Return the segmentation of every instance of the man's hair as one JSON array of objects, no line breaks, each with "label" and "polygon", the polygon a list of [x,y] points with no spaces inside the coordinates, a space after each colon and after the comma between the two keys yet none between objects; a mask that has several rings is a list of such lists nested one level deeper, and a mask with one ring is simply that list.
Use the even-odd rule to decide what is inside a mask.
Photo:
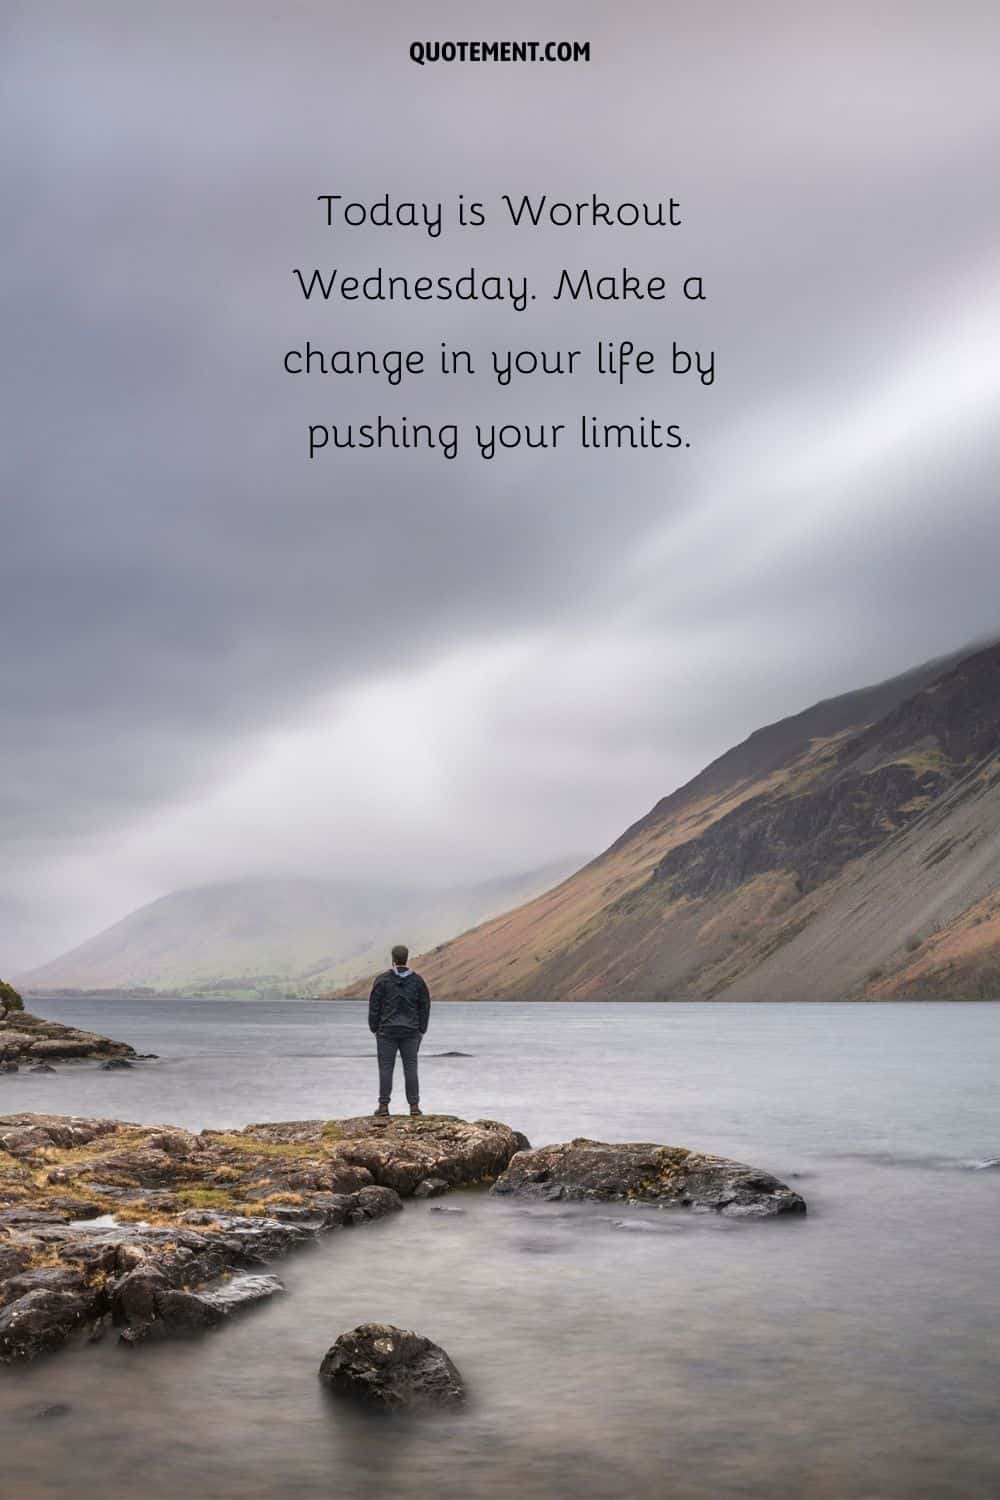
[{"label": "man's hair", "polygon": [[396,944],[391,951],[391,956],[394,964],[399,965],[405,965],[408,959],[409,950],[407,946],[403,944]]}]

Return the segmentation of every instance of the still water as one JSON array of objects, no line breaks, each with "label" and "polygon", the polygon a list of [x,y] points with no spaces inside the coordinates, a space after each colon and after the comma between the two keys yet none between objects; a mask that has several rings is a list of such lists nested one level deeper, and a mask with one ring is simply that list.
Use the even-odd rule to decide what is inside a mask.
[{"label": "still water", "polygon": [[[807,1219],[754,1224],[679,1213],[516,1205],[471,1191],[444,1200],[465,1212],[444,1215],[425,1202],[375,1225],[335,1233],[275,1266],[288,1292],[200,1341],[125,1350],[113,1341],[0,1373],[0,1492],[6,1500],[128,1500],[427,1497],[738,1500],[976,1500],[1000,1494],[1000,1169],[981,1165],[999,1157],[1000,1005],[496,1005],[438,1005],[421,1057],[424,1110],[505,1119],[540,1144],[580,1135],[684,1144],[750,1161],[793,1183],[809,1202]],[[120,1075],[81,1068],[0,1077],[0,1113],[32,1109],[221,1128],[257,1120],[360,1114],[374,1107],[375,1063],[361,1008],[353,1005],[168,1002],[104,1003],[65,1000],[34,1008],[158,1053],[161,1061]],[[443,1344],[466,1377],[472,1399],[459,1414],[377,1419],[335,1402],[315,1378],[321,1357],[338,1333],[365,1319],[410,1326]],[[473,1056],[434,1058],[452,1048]]]}]

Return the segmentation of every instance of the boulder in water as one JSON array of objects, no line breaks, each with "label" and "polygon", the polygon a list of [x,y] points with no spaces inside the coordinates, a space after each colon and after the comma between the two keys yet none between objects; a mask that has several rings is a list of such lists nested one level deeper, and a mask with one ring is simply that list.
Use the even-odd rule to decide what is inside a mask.
[{"label": "boulder in water", "polygon": [[613,1144],[580,1138],[571,1142],[517,1153],[493,1186],[493,1194],[548,1200],[630,1201],[664,1207],[674,1206],[715,1211],[727,1217],[769,1217],[781,1214],[804,1214],[807,1206],[800,1195],[770,1174],[745,1164],[676,1147],[646,1143]]},{"label": "boulder in water", "polygon": [[342,1334],[324,1357],[319,1372],[320,1378],[338,1394],[359,1397],[386,1407],[407,1407],[426,1404],[454,1404],[464,1400],[465,1390],[460,1373],[443,1349],[419,1334],[390,1325],[369,1322]]}]

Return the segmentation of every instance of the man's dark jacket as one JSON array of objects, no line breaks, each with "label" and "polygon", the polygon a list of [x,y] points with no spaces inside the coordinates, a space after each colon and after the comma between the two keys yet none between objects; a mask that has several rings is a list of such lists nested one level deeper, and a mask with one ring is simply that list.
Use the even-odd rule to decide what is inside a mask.
[{"label": "man's dark jacket", "polygon": [[430,1007],[430,995],[425,981],[411,969],[401,975],[391,968],[377,977],[371,991],[369,1003],[369,1026],[372,1033],[395,1037],[403,1037],[419,1033],[424,1034],[428,1027]]}]

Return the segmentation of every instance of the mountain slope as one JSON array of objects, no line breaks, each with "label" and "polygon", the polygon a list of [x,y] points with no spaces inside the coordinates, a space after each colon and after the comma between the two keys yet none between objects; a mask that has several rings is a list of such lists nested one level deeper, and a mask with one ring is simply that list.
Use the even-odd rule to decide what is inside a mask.
[{"label": "mountain slope", "polygon": [[34,992],[57,989],[92,990],[143,988],[194,995],[276,995],[321,993],[365,968],[380,966],[392,941],[407,941],[414,947],[437,942],[548,887],[563,876],[573,863],[566,861],[525,874],[436,892],[381,888],[318,880],[254,880],[177,891],[142,907],[68,953],[18,978],[22,987]]},{"label": "mountain slope", "polygon": [[[962,657],[933,662],[898,679],[823,703],[753,735],[651,810],[598,858],[550,892],[421,957],[421,968],[438,993],[451,996],[580,999],[653,998],[826,999],[864,993],[898,996],[944,983],[931,960],[951,965],[946,993],[960,993],[987,937],[1000,931],[1000,916],[989,907],[978,924],[964,912],[988,900],[1000,878],[1000,646],[991,646]],[[961,920],[961,958],[943,945],[946,929]],[[927,942],[922,968],[913,956]]]}]

